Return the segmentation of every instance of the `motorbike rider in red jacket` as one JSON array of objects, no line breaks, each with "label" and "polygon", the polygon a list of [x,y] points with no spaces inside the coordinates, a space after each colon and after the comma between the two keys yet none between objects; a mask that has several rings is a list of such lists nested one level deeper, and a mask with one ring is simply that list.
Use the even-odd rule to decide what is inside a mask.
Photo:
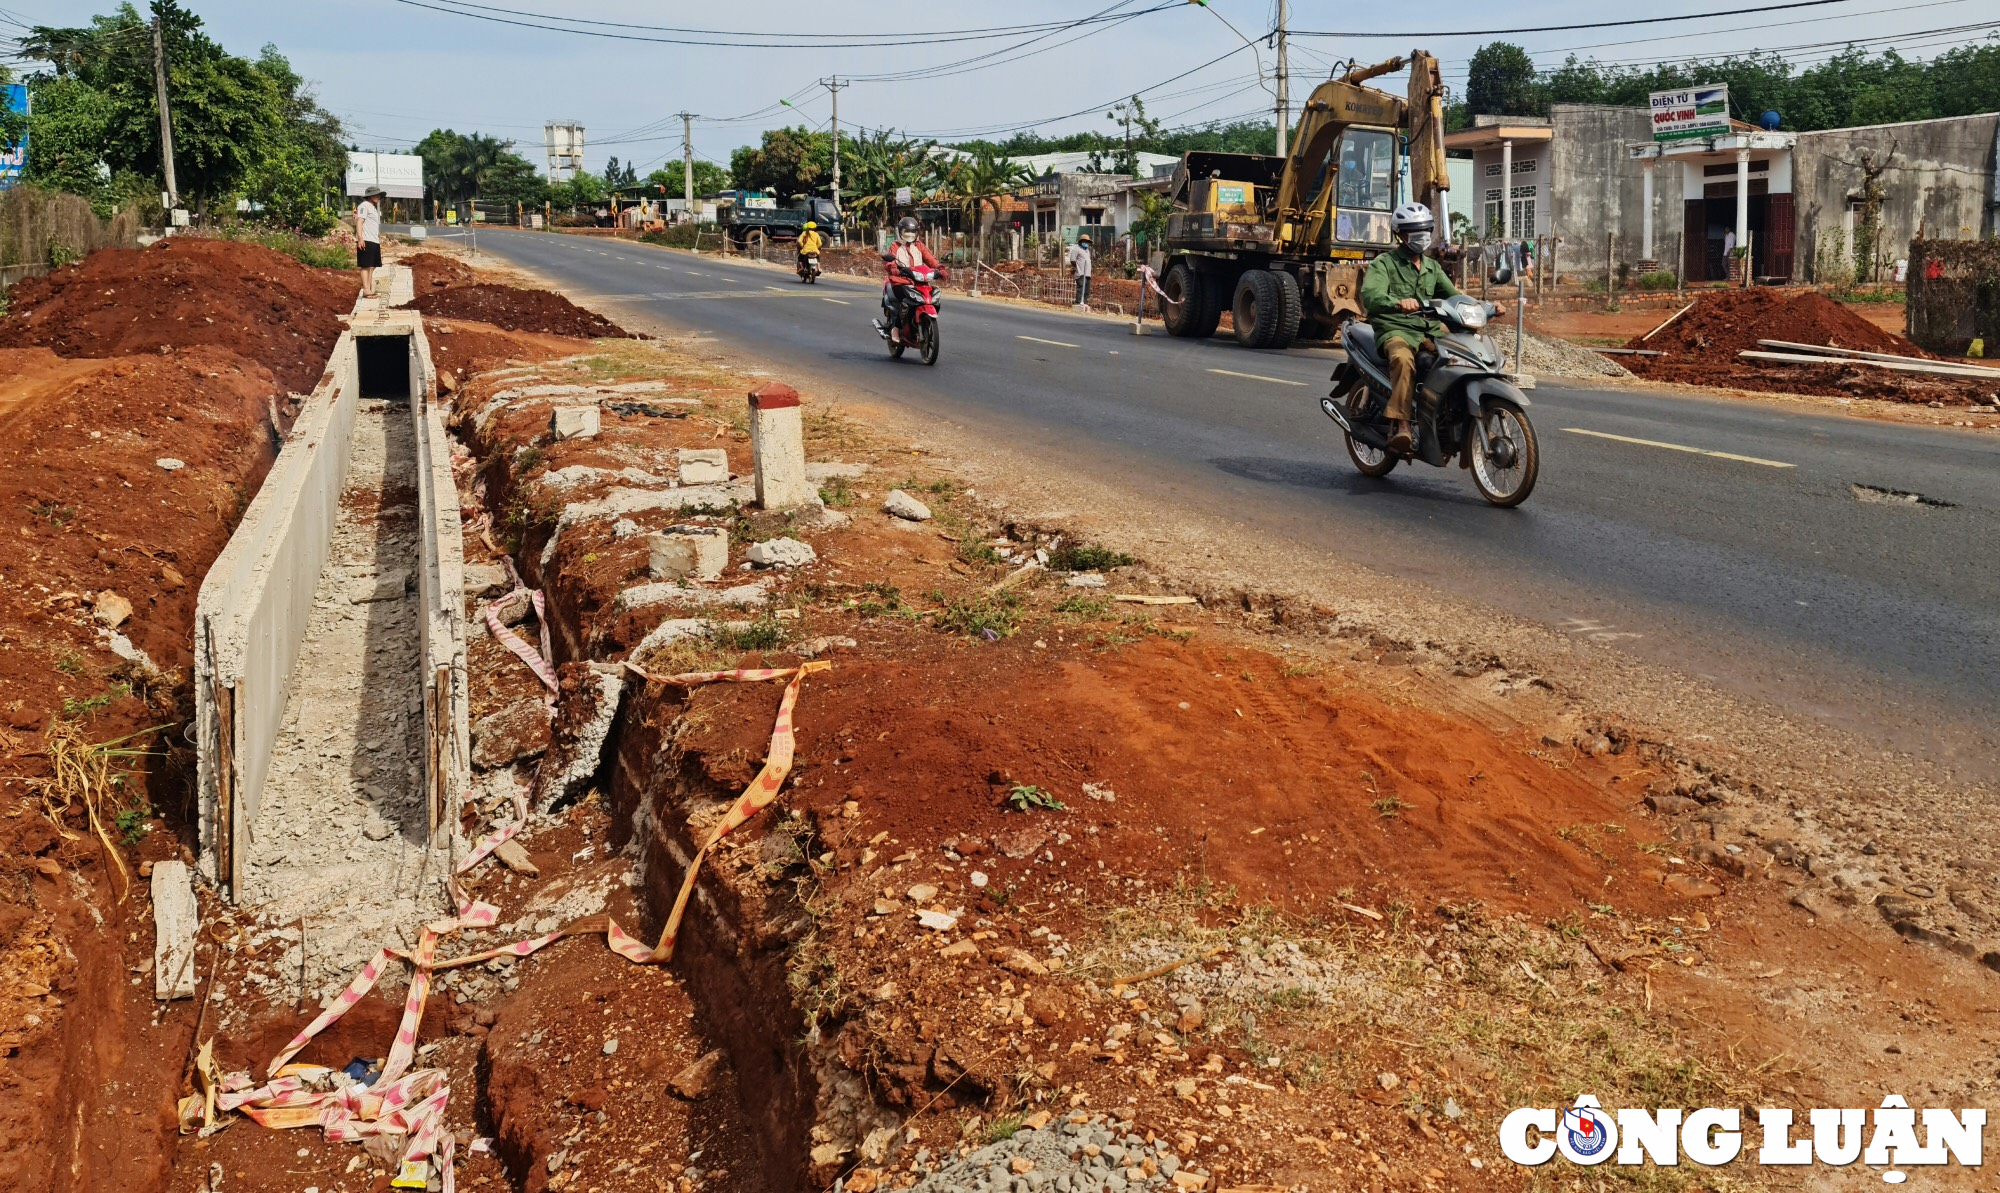
[{"label": "motorbike rider in red jacket", "polygon": [[940,281],[947,276],[933,253],[918,237],[922,226],[914,216],[905,216],[897,223],[898,240],[884,260],[887,277],[882,301],[883,317],[875,323],[878,331],[885,330],[890,343],[901,343],[901,328],[904,321],[905,307],[899,287],[913,282],[909,271],[920,269],[936,272]]}]

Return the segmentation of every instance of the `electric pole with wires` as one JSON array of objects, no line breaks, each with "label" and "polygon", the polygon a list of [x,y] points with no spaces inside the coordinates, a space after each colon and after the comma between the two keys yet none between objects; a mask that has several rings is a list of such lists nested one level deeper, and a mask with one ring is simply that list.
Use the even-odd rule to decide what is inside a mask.
[{"label": "electric pole with wires", "polygon": [[684,111],[676,114],[683,122],[684,195],[687,217],[691,223],[695,218],[691,139],[691,122],[695,114]]},{"label": "electric pole with wires", "polygon": [[841,170],[840,153],[840,136],[838,120],[838,91],[851,84],[836,77],[819,80],[820,84],[829,90],[832,104],[831,117],[832,139],[832,199],[837,218],[835,232],[837,237],[844,241],[844,216],[842,212]]},{"label": "electric pole with wires", "polygon": [[170,208],[180,206],[174,163],[174,152],[163,39],[162,19],[156,10],[152,31],[153,59],[161,134],[164,181]]},{"label": "electric pole with wires", "polygon": [[1276,0],[1275,55],[1276,154],[1281,158],[1288,154],[1289,117],[1289,80],[1287,40],[1288,32],[1288,0]]}]

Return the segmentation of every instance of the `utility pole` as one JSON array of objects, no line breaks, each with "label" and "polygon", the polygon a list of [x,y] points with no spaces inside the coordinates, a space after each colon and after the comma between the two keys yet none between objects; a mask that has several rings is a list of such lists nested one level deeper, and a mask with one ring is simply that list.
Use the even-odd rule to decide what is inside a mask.
[{"label": "utility pole", "polygon": [[695,114],[684,111],[677,114],[683,121],[684,195],[686,206],[686,215],[690,222],[694,221],[694,195],[691,141],[691,122]]},{"label": "utility pole", "polygon": [[153,59],[161,133],[164,180],[171,207],[178,207],[179,199],[174,162],[174,155],[161,17],[156,14],[153,24]]},{"label": "utility pole", "polygon": [[1288,0],[1277,0],[1277,19],[1275,33],[1276,75],[1276,154],[1283,158],[1288,152],[1289,120],[1289,78],[1287,44]]},{"label": "utility pole", "polygon": [[[838,119],[838,91],[851,84],[834,77],[820,80],[821,85],[827,87],[831,95],[833,147],[832,158],[832,195],[837,217],[842,211],[839,128]],[[837,226],[835,230],[838,236],[843,230],[843,226]],[[844,227],[844,217],[840,222]]]}]

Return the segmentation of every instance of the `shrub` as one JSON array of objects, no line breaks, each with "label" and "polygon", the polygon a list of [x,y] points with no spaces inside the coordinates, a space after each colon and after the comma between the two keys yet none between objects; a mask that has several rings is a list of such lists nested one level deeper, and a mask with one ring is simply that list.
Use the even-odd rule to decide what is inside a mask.
[{"label": "shrub", "polygon": [[1674,289],[1677,283],[1677,275],[1672,270],[1656,270],[1641,275],[1638,280],[1639,289],[1651,291],[1660,291]]}]

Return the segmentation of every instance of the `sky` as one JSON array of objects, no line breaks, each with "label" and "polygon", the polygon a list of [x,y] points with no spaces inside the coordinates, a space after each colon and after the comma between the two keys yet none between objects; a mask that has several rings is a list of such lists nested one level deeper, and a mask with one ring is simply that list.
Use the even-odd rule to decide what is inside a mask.
[{"label": "sky", "polygon": [[[229,51],[252,56],[267,42],[283,51],[362,148],[403,151],[435,126],[500,135],[539,165],[547,120],[580,121],[586,126],[586,167],[597,172],[611,154],[647,170],[681,156],[681,111],[694,112],[693,151],[719,164],[766,128],[803,123],[825,129],[833,114],[826,79],[852,80],[838,95],[841,127],[886,128],[948,140],[1031,128],[1048,134],[1115,127],[1103,113],[1134,91],[1167,126],[1271,115],[1275,0],[1211,0],[1206,8],[1170,0],[1015,0],[1009,6],[944,0],[761,0],[755,5],[634,0],[477,0],[182,0]],[[1489,40],[1513,40],[1549,67],[1571,54],[1625,65],[1775,48],[1800,65],[1824,59],[1849,40],[1922,58],[2000,29],[1991,0],[1819,0],[1779,11],[1620,27],[1606,22],[1765,7],[1775,0],[1663,0],[1606,9],[1602,0],[1519,0],[1478,6],[1378,5],[1292,0],[1290,12],[1293,105],[1340,62],[1377,62],[1420,46],[1441,57],[1448,86],[1462,89],[1470,53]],[[114,7],[114,0],[0,0],[0,37],[34,24],[73,24]],[[520,27],[557,17],[610,37]],[[848,44],[773,47],[803,35]],[[1576,28],[1497,35],[1494,31],[1546,26]],[[718,33],[662,32],[663,25]]]}]

